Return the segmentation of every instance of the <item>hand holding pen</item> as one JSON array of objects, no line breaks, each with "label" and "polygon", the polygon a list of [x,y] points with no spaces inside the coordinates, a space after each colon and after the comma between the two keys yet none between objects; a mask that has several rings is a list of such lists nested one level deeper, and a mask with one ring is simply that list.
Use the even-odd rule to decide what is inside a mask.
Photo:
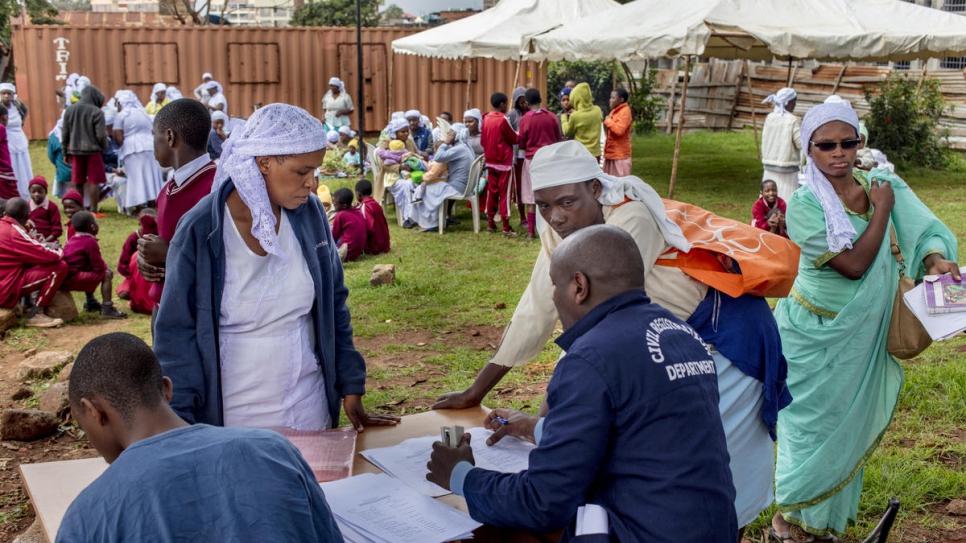
[{"label": "hand holding pen", "polygon": [[539,417],[529,415],[519,411],[502,408],[497,408],[489,412],[484,422],[484,427],[495,432],[487,440],[487,445],[493,445],[500,441],[504,436],[513,436],[535,443],[534,430]]}]

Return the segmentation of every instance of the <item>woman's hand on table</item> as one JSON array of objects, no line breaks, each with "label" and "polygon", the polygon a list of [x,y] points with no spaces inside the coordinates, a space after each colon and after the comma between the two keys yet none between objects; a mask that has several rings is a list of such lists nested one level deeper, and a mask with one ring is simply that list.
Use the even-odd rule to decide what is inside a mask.
[{"label": "woman's hand on table", "polygon": [[959,266],[955,263],[945,259],[939,254],[933,253],[923,260],[925,270],[927,275],[938,275],[950,273],[955,280],[960,281],[961,277]]},{"label": "woman's hand on table", "polygon": [[362,399],[361,395],[347,395],[343,400],[343,407],[353,427],[360,433],[364,431],[364,426],[383,426],[394,425],[400,422],[400,417],[383,414],[371,414],[367,413],[362,403]]},{"label": "woman's hand on table", "polygon": [[[502,408],[498,408],[490,411],[485,418],[484,427],[494,431],[494,434],[487,439],[487,445],[494,445],[506,436],[512,436],[535,443],[534,431],[539,417],[528,415],[519,411]],[[497,419],[504,419],[505,423]]]}]

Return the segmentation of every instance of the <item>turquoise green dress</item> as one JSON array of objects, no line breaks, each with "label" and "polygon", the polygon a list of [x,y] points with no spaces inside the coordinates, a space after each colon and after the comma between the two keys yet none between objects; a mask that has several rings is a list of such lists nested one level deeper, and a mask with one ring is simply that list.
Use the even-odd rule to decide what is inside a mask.
[{"label": "turquoise green dress", "polygon": [[[881,439],[892,418],[903,381],[903,369],[885,349],[899,274],[898,266],[890,250],[888,229],[873,263],[860,280],[849,280],[826,264],[839,253],[829,252],[823,208],[807,185],[796,191],[787,206],[787,233],[802,249],[799,272],[790,296],[778,302],[775,313],[788,366],[788,385],[794,402],[779,412],[776,472],[776,502],[785,519],[811,533],[843,535],[847,525],[856,519],[864,466]],[[869,191],[868,179],[889,180],[896,196],[891,216],[908,269],[906,275],[919,279],[924,273],[923,258],[935,252],[950,260],[957,261],[957,241],[948,228],[919,200],[905,182],[886,170],[876,169],[867,174],[856,169],[853,177]],[[873,209],[862,216],[846,210],[859,238],[867,228]]]}]

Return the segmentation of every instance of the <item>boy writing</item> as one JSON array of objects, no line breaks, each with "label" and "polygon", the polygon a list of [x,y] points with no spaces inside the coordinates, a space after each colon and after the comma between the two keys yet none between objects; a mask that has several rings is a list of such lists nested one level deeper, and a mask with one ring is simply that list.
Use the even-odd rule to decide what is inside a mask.
[{"label": "boy writing", "polygon": [[[80,291],[86,293],[85,311],[100,311],[101,319],[119,319],[126,318],[126,314],[114,308],[112,298],[112,285],[113,273],[106,265],[102,257],[96,237],[99,230],[98,224],[93,214],[87,211],[79,211],[72,217],[71,222],[76,233],[64,246],[63,259],[68,267],[66,279],[60,289],[67,291]],[[98,303],[92,294],[100,286],[103,303]]]},{"label": "boy writing", "polygon": [[67,266],[61,259],[62,254],[60,250],[49,247],[30,236],[26,229],[29,213],[29,206],[25,200],[15,197],[6,201],[3,207],[3,216],[0,220],[0,307],[12,309],[20,298],[26,298],[29,302],[31,293],[38,292],[35,305],[26,310],[25,326],[43,328],[55,327],[64,324],[62,320],[49,317],[43,312],[50,303],[66,276]]},{"label": "boy writing", "polygon": [[41,176],[35,176],[29,183],[29,192],[31,197],[30,206],[30,219],[33,223],[36,230],[47,242],[57,242],[63,231],[59,209],[56,204],[47,198],[48,186],[45,178]]},{"label": "boy writing", "polygon": [[387,221],[381,206],[372,196],[372,183],[365,179],[360,179],[355,186],[355,194],[359,204],[359,208],[365,220],[367,233],[364,253],[374,255],[390,252],[390,236]]},{"label": "boy writing", "polygon": [[343,262],[356,260],[363,252],[366,246],[367,234],[366,220],[360,210],[352,207],[353,195],[352,191],[347,188],[340,188],[333,193],[333,206],[336,211],[336,215],[332,225],[332,235],[338,246],[340,258]]},{"label": "boy writing", "polygon": [[214,427],[202,424],[188,425],[167,405],[172,393],[172,381],[163,375],[158,361],[150,347],[132,334],[112,333],[94,339],[81,350],[74,363],[68,392],[71,414],[110,467],[75,499],[68,509],[58,531],[56,543],[91,541],[182,541],[203,539],[210,542],[266,541],[342,542],[342,537],[315,477],[297,449],[279,434],[268,430]]},{"label": "boy writing", "polygon": [[504,93],[498,92],[492,95],[490,100],[493,110],[483,116],[481,132],[481,143],[483,147],[488,171],[486,210],[488,225],[487,232],[496,233],[495,217],[498,213],[501,218],[503,235],[509,237],[518,235],[510,228],[509,215],[509,190],[513,180],[513,145],[518,142],[517,134],[512,128],[506,115],[509,100]]}]

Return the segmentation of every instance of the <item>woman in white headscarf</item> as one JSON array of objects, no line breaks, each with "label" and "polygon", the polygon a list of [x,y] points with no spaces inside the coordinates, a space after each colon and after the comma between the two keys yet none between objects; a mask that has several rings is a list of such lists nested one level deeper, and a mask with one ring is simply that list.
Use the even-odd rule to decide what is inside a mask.
[{"label": "woman in white headscarf", "polygon": [[24,103],[17,98],[15,86],[9,83],[0,83],[0,103],[8,109],[7,133],[11,164],[17,180],[18,190],[22,198],[29,200],[29,183],[33,178],[33,174],[28,145],[28,140],[23,130],[23,123],[27,114],[27,109]]},{"label": "woman in white headscarf", "polygon": [[788,86],[765,98],[764,103],[771,103],[774,107],[773,111],[766,117],[762,132],[761,149],[763,172],[762,180],[772,180],[776,182],[779,198],[787,202],[798,187],[798,175],[802,161],[801,154],[802,144],[800,136],[801,119],[793,114],[797,101],[797,93]]},{"label": "woman in white headscarf", "polygon": [[167,85],[160,82],[153,86],[151,95],[149,101],[145,106],[146,113],[153,119],[153,116],[163,107],[172,101],[167,95]]},{"label": "woman in white headscarf", "polygon": [[[374,175],[373,190],[373,198],[381,202],[385,192],[386,188],[391,188],[400,176],[400,164],[385,165],[382,155],[389,150],[390,143],[394,140],[403,141],[404,148],[411,154],[418,155],[418,151],[409,135],[409,122],[404,118],[394,118],[383,131],[388,136],[379,141],[376,156],[378,163],[378,168],[374,167],[382,175]],[[397,211],[405,216],[405,210],[408,205],[408,195],[400,195],[405,197],[402,201],[396,200]]]},{"label": "woman in white headscarf", "polygon": [[329,83],[329,90],[322,99],[322,104],[324,115],[324,120],[328,130],[337,130],[341,127],[351,125],[351,121],[350,117],[354,111],[353,101],[345,89],[345,84],[338,77],[331,77]]},{"label": "woman in white headscarf", "polygon": [[469,172],[475,156],[471,149],[465,143],[467,132],[463,123],[451,124],[449,132],[444,136],[444,142],[436,148],[433,161],[447,165],[447,175],[439,179],[433,177],[431,172],[424,175],[421,187],[415,194],[419,199],[410,205],[408,218],[414,221],[420,228],[418,232],[438,231],[439,207],[448,198],[454,198],[462,196],[469,181]]},{"label": "woman in white headscarf", "polygon": [[211,193],[183,217],[168,251],[165,291],[157,319],[154,347],[164,371],[175,383],[170,405],[187,421],[217,425],[315,430],[337,427],[342,406],[353,426],[361,432],[364,425],[395,424],[397,417],[367,414],[360,399],[365,390],[365,360],[354,347],[342,267],[323,207],[315,194],[315,169],[323,162],[327,134],[322,123],[298,107],[272,103],[256,111],[242,128],[234,131],[226,142]]},{"label": "woman in white headscarf", "polygon": [[788,237],[801,247],[800,269],[789,297],[779,300],[775,313],[788,366],[788,388],[795,401],[779,413],[776,473],[776,501],[779,513],[773,517],[771,529],[775,539],[786,540],[792,523],[819,538],[841,537],[848,524],[856,519],[865,465],[891,422],[903,381],[903,370],[886,348],[900,268],[890,249],[893,228],[905,262],[905,274],[912,278],[948,272],[958,278],[957,241],[951,232],[916,196],[902,180],[884,169],[873,169],[867,173],[853,168],[859,141],[859,120],[854,110],[841,102],[813,106],[803,118],[800,138],[807,152],[806,183],[787,203]]},{"label": "woman in white headscarf", "polygon": [[207,105],[210,98],[208,91],[208,83],[214,79],[211,73],[205,72],[202,76],[202,83],[194,89],[193,94],[196,99]]},{"label": "woman in white headscarf", "polygon": [[164,184],[161,169],[154,155],[152,128],[153,124],[134,92],[129,90],[120,90],[115,94],[114,99],[118,105],[118,112],[113,123],[113,135],[116,142],[120,147],[118,158],[122,162],[127,182],[127,188],[124,200],[124,207],[134,213],[141,207],[155,201]]},{"label": "woman in white headscarf", "polygon": [[463,123],[468,132],[466,144],[473,150],[474,154],[478,157],[484,154],[484,150],[481,143],[481,133],[482,115],[479,109],[475,108],[464,112],[463,119]]}]

